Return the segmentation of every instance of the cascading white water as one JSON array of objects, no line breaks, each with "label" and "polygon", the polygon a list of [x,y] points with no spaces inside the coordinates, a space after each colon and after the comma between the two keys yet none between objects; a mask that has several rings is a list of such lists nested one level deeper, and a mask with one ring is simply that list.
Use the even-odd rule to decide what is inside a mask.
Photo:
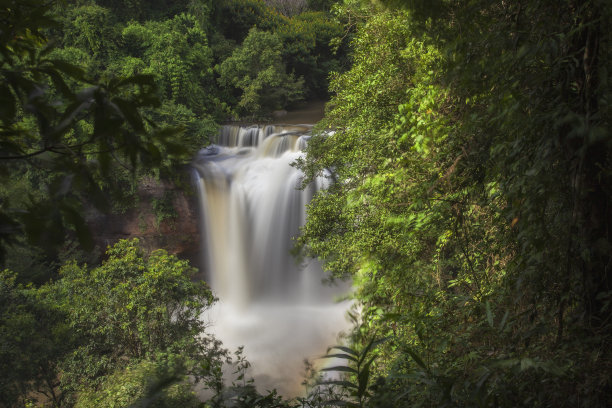
[{"label": "cascading white water", "polygon": [[305,208],[315,191],[323,186],[324,179],[300,191],[301,173],[289,164],[298,158],[309,137],[310,125],[250,127],[226,126],[221,129],[217,144],[201,150],[193,163],[195,180],[200,196],[203,248],[208,279],[220,302],[207,318],[212,320],[213,329],[227,347],[245,346],[245,353],[253,365],[252,375],[263,390],[274,388],[287,395],[298,393],[303,359],[320,356],[340,331],[347,326],[343,316],[347,306],[334,302],[334,297],[347,288],[324,286],[321,282],[323,274],[319,265],[314,260],[299,266],[291,255],[292,240],[305,220]]}]

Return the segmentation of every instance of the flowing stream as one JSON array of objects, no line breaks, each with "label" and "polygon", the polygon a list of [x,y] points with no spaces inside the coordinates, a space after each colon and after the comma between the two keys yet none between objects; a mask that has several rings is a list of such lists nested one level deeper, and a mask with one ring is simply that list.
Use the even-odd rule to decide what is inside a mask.
[{"label": "flowing stream", "polygon": [[250,373],[261,391],[275,388],[286,397],[300,394],[304,358],[315,359],[324,354],[327,346],[334,344],[340,331],[349,327],[344,315],[348,305],[334,301],[337,296],[347,291],[347,285],[333,287],[322,284],[323,273],[318,263],[312,260],[299,265],[291,253],[292,241],[305,221],[305,207],[317,190],[325,186],[324,178],[300,191],[301,172],[289,165],[298,158],[308,141],[311,127],[307,125],[271,126],[261,127],[223,126],[216,143],[200,151],[193,164],[201,211],[203,257],[211,287],[220,300],[207,316],[216,335],[232,350],[243,344],[246,356],[252,365]]}]

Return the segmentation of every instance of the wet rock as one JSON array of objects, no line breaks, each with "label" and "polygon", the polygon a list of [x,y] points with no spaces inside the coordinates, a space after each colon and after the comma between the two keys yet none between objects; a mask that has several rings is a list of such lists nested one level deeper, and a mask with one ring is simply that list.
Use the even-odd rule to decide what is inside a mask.
[{"label": "wet rock", "polygon": [[[181,189],[172,183],[159,181],[152,178],[145,178],[140,183],[137,195],[137,203],[134,207],[121,214],[114,213],[104,214],[91,208],[86,216],[89,225],[96,245],[103,249],[121,239],[139,238],[145,249],[151,251],[155,249],[162,248],[171,253],[191,260],[193,265],[198,267],[199,241],[197,199],[191,190],[190,184]],[[167,199],[172,208],[166,211],[170,216],[161,218],[159,212],[154,209],[154,201]]]}]

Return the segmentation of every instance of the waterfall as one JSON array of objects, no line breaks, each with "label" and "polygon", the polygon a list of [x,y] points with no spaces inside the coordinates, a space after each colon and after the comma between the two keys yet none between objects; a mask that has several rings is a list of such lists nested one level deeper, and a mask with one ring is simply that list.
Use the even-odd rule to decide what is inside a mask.
[{"label": "waterfall", "polygon": [[317,190],[325,186],[323,177],[303,190],[299,189],[302,174],[290,164],[301,156],[312,129],[307,125],[292,126],[225,126],[221,128],[217,143],[201,150],[193,162],[195,182],[200,202],[204,261],[208,281],[220,302],[208,316],[215,332],[227,347],[245,346],[246,355],[253,365],[252,374],[263,390],[275,387],[284,394],[297,394],[303,359],[322,355],[341,329],[347,326],[343,316],[347,306],[334,302],[334,297],[346,290],[346,284],[343,288],[324,286],[321,282],[324,276],[319,264],[312,260],[299,265],[291,255],[292,241],[305,221],[306,205]]}]

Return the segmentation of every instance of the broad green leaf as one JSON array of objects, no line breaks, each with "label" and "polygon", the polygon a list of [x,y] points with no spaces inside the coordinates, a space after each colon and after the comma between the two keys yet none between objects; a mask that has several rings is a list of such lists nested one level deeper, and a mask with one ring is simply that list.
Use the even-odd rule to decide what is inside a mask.
[{"label": "broad green leaf", "polygon": [[345,352],[356,357],[360,356],[359,355],[356,351],[348,347],[342,346],[334,346],[330,348],[333,349],[335,349],[334,348]]},{"label": "broad green leaf", "polygon": [[359,373],[355,369],[347,366],[335,366],[333,367],[325,368],[320,371],[330,371],[347,372],[355,374]]},{"label": "broad green leaf", "polygon": [[338,358],[351,360],[355,362],[359,361],[354,356],[347,354],[329,354],[322,357],[320,358]]},{"label": "broad green leaf", "polygon": [[407,346],[405,348],[406,351],[418,365],[426,371],[429,371],[428,368],[423,361],[413,349]]},{"label": "broad green leaf", "polygon": [[53,65],[54,67],[63,73],[77,80],[86,82],[85,73],[81,68],[75,65],[65,61],[57,59],[48,59]]},{"label": "broad green leaf", "polygon": [[358,376],[358,383],[359,385],[358,390],[358,394],[357,394],[360,399],[367,395],[367,389],[369,381],[370,375],[370,367],[374,360],[375,360],[376,356],[372,356],[366,363],[362,368],[361,366]]}]

